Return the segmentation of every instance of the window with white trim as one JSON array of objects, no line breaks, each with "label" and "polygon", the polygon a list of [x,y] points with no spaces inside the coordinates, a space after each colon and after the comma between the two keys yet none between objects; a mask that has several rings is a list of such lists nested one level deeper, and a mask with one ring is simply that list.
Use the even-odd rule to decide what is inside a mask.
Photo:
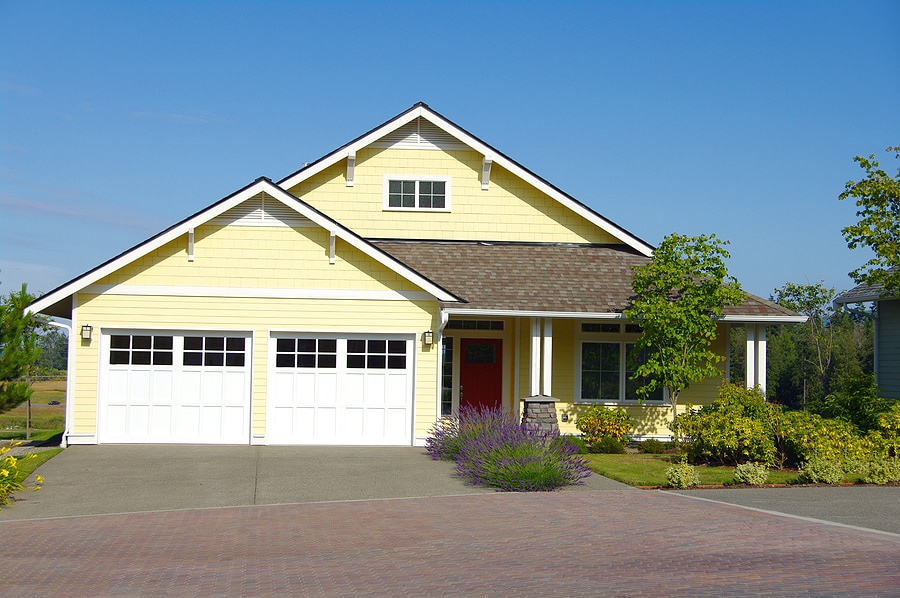
[{"label": "window with white trim", "polygon": [[110,336],[110,345],[109,364],[114,365],[160,365],[171,366],[173,362],[173,335],[138,335],[122,334]]},{"label": "window with white trim", "polygon": [[[637,367],[646,361],[645,353],[637,350],[636,342],[640,334],[640,328],[634,324],[604,323],[583,323],[578,341],[578,355],[576,384],[579,402],[590,403],[636,403],[642,399],[636,392],[645,382],[641,379],[631,379]],[[658,389],[642,401],[646,404],[661,404],[664,399],[663,389]]]},{"label": "window with white trim", "polygon": [[385,210],[449,211],[451,195],[451,177],[394,175],[384,175],[384,191],[383,206]]}]

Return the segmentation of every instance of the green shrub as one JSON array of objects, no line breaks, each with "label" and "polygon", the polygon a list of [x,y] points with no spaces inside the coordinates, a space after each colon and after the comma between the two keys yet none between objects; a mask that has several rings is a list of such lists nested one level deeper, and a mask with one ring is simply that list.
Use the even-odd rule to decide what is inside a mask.
[{"label": "green shrub", "polygon": [[852,425],[858,432],[863,433],[876,428],[878,424],[879,415],[888,410],[888,401],[880,396],[872,374],[857,373],[848,376],[841,380],[838,388],[820,400],[810,405],[810,410],[828,419],[839,419]]},{"label": "green shrub", "polygon": [[591,444],[590,447],[590,453],[598,454],[625,454],[626,452],[625,445],[616,438],[611,436],[607,436]]},{"label": "green shrub", "polygon": [[737,384],[724,384],[719,391],[719,397],[710,405],[679,415],[673,423],[673,431],[685,439],[690,460],[695,463],[717,463],[737,464],[749,461],[757,461],[770,465],[775,463],[777,454],[773,434],[773,423],[781,413],[780,407],[767,402],[759,389],[747,389]]},{"label": "green shrub", "polygon": [[560,436],[563,441],[570,445],[575,447],[577,454],[585,454],[589,453],[588,446],[586,442],[579,436],[571,435]]},{"label": "green shrub", "polygon": [[824,419],[819,415],[803,411],[789,411],[781,414],[775,425],[775,438],[782,461],[790,465],[807,462],[814,457],[820,457],[841,462],[851,460],[870,460],[872,455],[871,442],[865,442],[855,432],[853,425],[842,420]]},{"label": "green shrub", "polygon": [[638,452],[644,454],[664,454],[666,450],[666,444],[663,442],[652,438],[650,438],[638,443]]},{"label": "green shrub", "polygon": [[667,486],[675,488],[685,489],[700,484],[700,480],[693,466],[682,460],[681,463],[669,467],[666,471]]},{"label": "green shrub", "polygon": [[900,458],[891,457],[872,461],[869,465],[868,470],[862,479],[865,483],[882,485],[892,483],[900,483]]},{"label": "green shrub", "polygon": [[734,478],[736,483],[758,486],[765,484],[769,475],[769,470],[764,464],[752,462],[737,465],[734,471]]},{"label": "green shrub", "polygon": [[815,456],[811,458],[799,468],[799,481],[806,483],[824,483],[832,485],[840,484],[843,479],[844,473],[844,467],[840,460],[819,456]]},{"label": "green shrub", "polygon": [[613,409],[602,406],[592,406],[585,412],[579,415],[576,420],[576,426],[582,433],[582,437],[587,443],[592,445],[606,437],[613,437],[621,443],[634,427],[635,421],[622,409],[617,408]]},{"label": "green shrub", "polygon": [[885,412],[879,415],[876,428],[872,434],[876,442],[877,448],[887,455],[895,457],[900,457],[900,401],[893,401],[889,409]]}]

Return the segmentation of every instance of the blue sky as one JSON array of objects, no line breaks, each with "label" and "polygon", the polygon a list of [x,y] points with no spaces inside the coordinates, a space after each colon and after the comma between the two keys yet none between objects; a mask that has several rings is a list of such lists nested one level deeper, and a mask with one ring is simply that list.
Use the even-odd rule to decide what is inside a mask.
[{"label": "blue sky", "polygon": [[729,269],[751,293],[766,296],[786,282],[826,284],[840,290],[854,286],[846,274],[868,258],[864,250],[849,251],[839,229],[856,221],[854,204],[836,200],[846,181],[861,174],[852,156],[876,152],[891,173],[899,165],[882,150],[900,141],[900,2],[332,2],[32,2],[0,0],[0,293],[27,283],[32,292],[46,292],[264,175],[278,180],[421,101],[652,245],[670,233],[713,233],[731,241]]}]

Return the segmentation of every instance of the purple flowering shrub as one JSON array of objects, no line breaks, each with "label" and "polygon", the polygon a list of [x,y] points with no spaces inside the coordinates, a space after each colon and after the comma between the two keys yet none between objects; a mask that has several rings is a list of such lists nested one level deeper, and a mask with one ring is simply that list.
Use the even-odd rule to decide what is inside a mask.
[{"label": "purple flowering shrub", "polygon": [[425,448],[433,460],[456,460],[462,446],[467,439],[500,427],[509,419],[500,409],[492,409],[484,407],[461,406],[457,414],[442,418],[434,425],[429,436],[426,440]]},{"label": "purple flowering shrub", "polygon": [[470,409],[463,408],[457,418],[450,418],[435,425],[434,433],[426,443],[426,448],[433,459],[456,459],[458,474],[474,484],[492,486],[504,491],[545,491],[572,484],[580,484],[591,472],[584,458],[577,454],[577,447],[567,442],[556,432],[542,432],[532,427],[517,423],[501,409],[476,408]]}]

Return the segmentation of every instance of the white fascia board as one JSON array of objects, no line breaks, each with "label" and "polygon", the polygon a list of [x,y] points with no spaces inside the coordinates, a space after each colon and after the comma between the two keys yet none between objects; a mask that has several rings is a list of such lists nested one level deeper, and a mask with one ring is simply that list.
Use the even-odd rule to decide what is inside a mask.
[{"label": "white fascia board", "polygon": [[284,189],[290,188],[346,158],[349,152],[356,152],[421,116],[445,132],[484,156],[490,157],[494,165],[498,164],[573,211],[601,229],[619,239],[646,257],[651,257],[653,248],[564,194],[526,169],[513,162],[424,106],[416,107],[352,143],[337,150],[309,167],[282,181],[279,185]]},{"label": "white fascia board", "polygon": [[512,317],[518,317],[529,318],[533,317],[575,319],[592,319],[623,320],[627,319],[622,313],[598,312],[567,312],[545,311],[521,310],[491,310],[444,307],[443,312],[450,316]]},{"label": "white fascia board", "polygon": [[614,236],[647,257],[652,255],[653,248],[606,220],[584,206],[563,194],[557,189],[501,154],[495,154],[494,150],[436,114],[421,107],[422,113],[420,115],[450,135],[456,138],[484,156],[489,156],[494,164],[498,164],[589,221],[608,233]]},{"label": "white fascia board", "polygon": [[53,292],[38,299],[27,309],[31,313],[40,312],[65,297],[74,294],[126,265],[173,240],[259,193],[276,187],[269,182],[267,189],[265,180],[260,180],[188,219],[124,253],[118,257],[74,280]]},{"label": "white fascia board", "polygon": [[418,106],[413,109],[355,141],[351,144],[343,147],[328,155],[292,176],[280,182],[279,186],[286,190],[291,188],[337,163],[347,158],[350,153],[355,153],[380,139],[391,132],[407,124],[416,118],[423,116],[423,107]]},{"label": "white fascia board", "polygon": [[775,324],[802,323],[808,322],[808,316],[803,315],[791,316],[750,316],[726,315],[718,320],[729,323]]},{"label": "white fascia board", "polygon": [[122,254],[113,260],[93,270],[35,301],[28,309],[28,313],[37,313],[53,305],[67,296],[73,295],[126,265],[194,229],[261,192],[265,192],[324,229],[334,232],[346,242],[423,289],[440,301],[455,302],[459,299],[388,256],[350,231],[319,213],[267,179],[261,179],[160,234]]}]

